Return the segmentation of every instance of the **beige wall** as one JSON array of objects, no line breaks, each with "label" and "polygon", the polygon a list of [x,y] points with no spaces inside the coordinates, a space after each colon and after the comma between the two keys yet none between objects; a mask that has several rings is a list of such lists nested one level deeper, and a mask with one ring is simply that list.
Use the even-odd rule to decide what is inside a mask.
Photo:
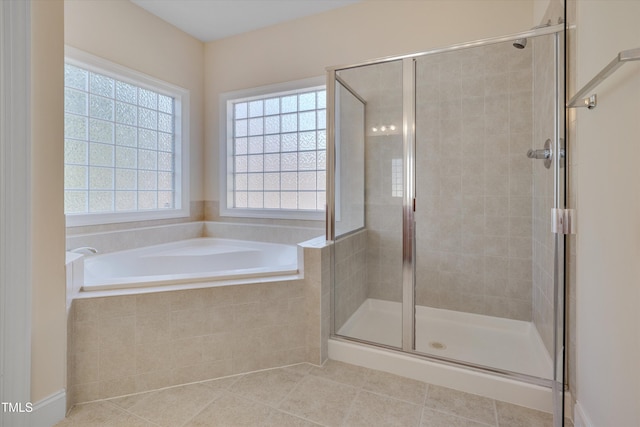
[{"label": "beige wall", "polygon": [[83,0],[66,0],[64,9],[65,19],[65,44],[85,51],[124,66],[186,89],[190,91],[190,196],[192,201],[203,200],[203,171],[204,165],[202,156],[204,99],[203,60],[204,44],[128,1],[116,0],[87,1]]},{"label": "beige wall", "polygon": [[[640,311],[640,169],[637,164],[640,157],[640,63],[630,63],[624,65],[597,88],[598,106],[593,110],[579,109],[576,117],[575,148],[578,156],[574,161],[577,172],[577,287],[576,291],[577,401],[594,426],[640,426]],[[576,87],[580,88],[605,66],[621,50],[640,47],[640,1],[593,0],[577,2]]]},{"label": "beige wall", "polygon": [[506,0],[463,0],[399,1],[367,1],[328,12],[206,44],[205,51],[205,68],[206,114],[207,120],[205,138],[205,200],[219,200],[218,177],[219,146],[218,135],[219,95],[224,92],[310,77],[323,75],[326,66],[352,63],[379,57],[409,53],[487,37],[508,34],[529,28],[532,22],[533,0],[514,1]]},{"label": "beige wall", "polygon": [[564,4],[564,0],[533,0],[533,17],[532,26],[546,24],[550,19],[553,26],[558,23],[558,18],[563,16]]},{"label": "beige wall", "polygon": [[37,402],[65,387],[66,329],[65,294],[63,188],[63,49],[63,0],[34,0],[31,7],[31,59],[32,183],[32,216],[31,220],[32,250],[32,320],[31,401]]}]

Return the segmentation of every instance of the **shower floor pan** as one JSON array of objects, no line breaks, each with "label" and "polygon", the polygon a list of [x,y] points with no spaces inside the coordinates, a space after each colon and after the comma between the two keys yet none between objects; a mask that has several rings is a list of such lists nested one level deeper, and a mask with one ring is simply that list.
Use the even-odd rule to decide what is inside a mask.
[{"label": "shower floor pan", "polygon": [[[533,323],[509,319],[420,306],[416,306],[416,350],[420,352],[498,369],[550,379],[553,371],[551,359]],[[402,327],[401,316],[402,305],[398,303],[368,298],[337,332],[340,335],[401,348]]]}]

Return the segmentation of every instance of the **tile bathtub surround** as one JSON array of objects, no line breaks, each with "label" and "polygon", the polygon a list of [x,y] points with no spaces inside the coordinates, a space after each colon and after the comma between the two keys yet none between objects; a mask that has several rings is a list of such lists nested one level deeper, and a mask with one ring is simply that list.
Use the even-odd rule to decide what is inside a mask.
[{"label": "tile bathtub surround", "polygon": [[307,361],[319,365],[328,359],[328,341],[330,333],[330,319],[331,315],[330,300],[330,248],[323,236],[298,244],[303,250],[304,260],[303,267],[306,310],[307,334],[306,338],[307,346]]},{"label": "tile bathtub surround", "polygon": [[204,235],[208,237],[214,237],[256,241],[286,244],[294,244],[325,235],[324,223],[321,227],[311,227],[250,223],[206,221],[204,224]]},{"label": "tile bathtub surround", "polygon": [[86,427],[118,426],[165,427],[182,426],[186,427],[232,425],[237,426],[374,426],[453,427],[457,426],[478,427],[515,427],[519,426],[544,427],[553,425],[551,415],[526,408],[365,368],[329,360],[320,368],[304,363],[286,367],[250,373],[90,403],[76,406],[57,427],[81,426]]},{"label": "tile bathtub surround", "polygon": [[305,260],[304,279],[285,281],[267,281],[262,283],[100,298],[76,299],[72,304],[69,324],[68,399],[71,404],[144,391],[306,361],[319,364],[326,358],[326,341],[328,337],[328,262],[321,259],[328,249],[308,247],[304,251]]},{"label": "tile bathtub surround", "polygon": [[151,220],[127,222],[70,227],[66,229],[67,236],[71,236],[87,234],[103,233],[113,231],[152,227],[190,222],[197,222],[205,220],[205,201],[190,201],[190,217],[186,217],[166,219]]}]

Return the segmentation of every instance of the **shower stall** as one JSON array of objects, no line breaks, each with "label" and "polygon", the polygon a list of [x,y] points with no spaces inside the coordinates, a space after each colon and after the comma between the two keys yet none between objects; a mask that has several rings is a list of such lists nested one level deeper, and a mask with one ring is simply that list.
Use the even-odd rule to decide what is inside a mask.
[{"label": "shower stall", "polygon": [[562,422],[564,344],[564,234],[552,231],[552,213],[559,218],[565,206],[564,117],[564,25],[550,25],[517,34],[410,55],[327,69],[328,131],[327,239],[332,241],[332,341],[353,343],[472,371],[548,388],[557,424]]}]

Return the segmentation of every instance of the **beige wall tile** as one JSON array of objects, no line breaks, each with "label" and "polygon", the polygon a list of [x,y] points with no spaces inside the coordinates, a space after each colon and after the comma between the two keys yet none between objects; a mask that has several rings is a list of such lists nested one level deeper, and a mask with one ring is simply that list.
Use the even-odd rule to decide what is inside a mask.
[{"label": "beige wall tile", "polygon": [[137,344],[135,348],[135,373],[140,374],[168,370],[172,367],[174,343],[170,341],[158,342]]},{"label": "beige wall tile", "polygon": [[131,347],[114,348],[102,349],[99,354],[98,358],[99,362],[99,380],[102,382],[127,377],[134,375],[136,370],[135,347],[131,345]]},{"label": "beige wall tile", "polygon": [[99,381],[99,351],[94,351],[84,352],[76,351],[67,357],[71,357],[71,366],[70,385],[83,384]]},{"label": "beige wall tile", "polygon": [[136,299],[124,296],[119,297],[101,298],[100,297],[98,305],[98,311],[100,319],[108,319],[116,317],[128,316],[135,315],[136,311]]},{"label": "beige wall tile", "polygon": [[170,326],[171,318],[169,311],[165,310],[166,311],[153,312],[150,314],[140,314],[136,316],[135,327],[135,338],[136,344],[149,342],[164,341],[171,339],[171,330]]},{"label": "beige wall tile", "polygon": [[171,293],[163,292],[155,293],[137,295],[135,296],[136,306],[136,314],[139,315],[154,313],[165,313],[169,311],[171,307]]}]

